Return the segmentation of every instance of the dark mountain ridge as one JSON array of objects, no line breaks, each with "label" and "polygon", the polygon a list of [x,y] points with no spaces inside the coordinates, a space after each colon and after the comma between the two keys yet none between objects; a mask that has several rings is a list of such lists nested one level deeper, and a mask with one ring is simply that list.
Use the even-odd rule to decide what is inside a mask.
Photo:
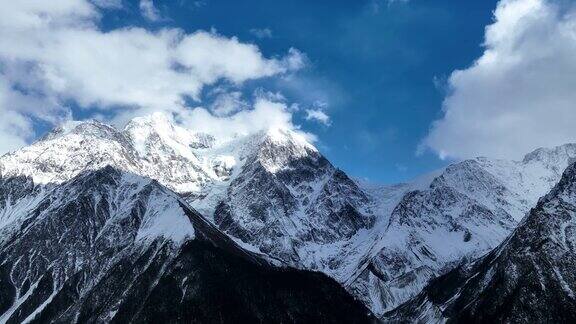
[{"label": "dark mountain ridge", "polygon": [[[248,322],[347,322],[366,323],[372,320],[368,310],[334,281],[323,274],[277,267],[259,256],[243,249],[187,205],[181,198],[155,181],[109,167],[83,172],[69,181],[59,184],[35,185],[30,178],[2,178],[0,182],[0,204],[18,206],[17,219],[2,229],[7,238],[0,243],[0,322],[11,323],[35,322],[76,323],[109,322],[229,323]],[[22,208],[18,203],[27,202]]]},{"label": "dark mountain ridge", "polygon": [[576,164],[572,164],[565,170],[560,181],[527,215],[510,237],[486,256],[474,262],[460,266],[450,272],[431,281],[421,294],[386,315],[386,320],[402,322],[422,322],[445,321],[459,323],[477,323],[500,322],[514,323],[533,322],[567,323],[576,321],[576,299],[574,294],[576,284]]}]

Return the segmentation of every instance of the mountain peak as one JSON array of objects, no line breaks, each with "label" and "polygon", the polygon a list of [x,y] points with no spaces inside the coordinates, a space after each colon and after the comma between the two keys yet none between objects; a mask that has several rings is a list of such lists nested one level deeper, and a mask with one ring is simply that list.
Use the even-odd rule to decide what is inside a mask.
[{"label": "mountain peak", "polygon": [[[430,322],[574,322],[576,280],[573,274],[576,260],[576,251],[574,247],[574,228],[576,224],[576,163],[571,163],[563,173],[557,185],[532,208],[511,235],[500,245],[480,259],[466,263],[431,281],[419,295],[386,315],[386,320],[393,321],[399,318],[407,322],[425,319]],[[565,145],[548,150],[544,149],[536,150],[536,155],[563,154],[569,151],[573,145]]]},{"label": "mountain peak", "polygon": [[550,148],[539,148],[525,155],[523,159],[523,163],[527,163],[535,161],[539,161],[548,164],[553,163],[561,159],[570,159],[576,157],[576,143],[570,143]]},{"label": "mountain peak", "polygon": [[125,128],[126,129],[137,127],[150,127],[159,130],[169,131],[174,129],[174,124],[171,117],[167,114],[163,112],[154,112],[154,113],[147,115],[136,117],[130,120],[127,124]]},{"label": "mountain peak", "polygon": [[65,136],[70,134],[83,135],[87,135],[101,137],[118,136],[119,131],[113,127],[93,119],[88,120],[80,121],[69,120],[64,122],[55,128],[42,138],[40,140],[42,141],[51,140],[56,138]]},{"label": "mountain peak", "polygon": [[310,143],[309,139],[304,133],[284,128],[274,127],[266,130],[263,133],[268,140],[276,144],[292,144],[297,146],[304,147],[317,151],[317,149]]},{"label": "mountain peak", "polygon": [[258,145],[255,147],[257,151],[257,155],[260,162],[269,172],[274,173],[289,168],[290,164],[301,159],[311,157],[317,159],[321,156],[317,149],[311,144],[307,140],[305,136],[297,132],[279,128],[271,128],[256,134]]},{"label": "mountain peak", "polygon": [[576,162],[573,161],[564,171],[560,180],[552,190],[545,196],[540,200],[542,201],[549,200],[555,197],[569,197],[570,200],[576,200]]}]

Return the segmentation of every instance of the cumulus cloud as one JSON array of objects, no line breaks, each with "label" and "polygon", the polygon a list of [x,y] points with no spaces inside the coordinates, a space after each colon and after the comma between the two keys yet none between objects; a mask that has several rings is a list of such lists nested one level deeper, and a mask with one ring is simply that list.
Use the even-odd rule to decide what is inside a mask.
[{"label": "cumulus cloud", "polygon": [[507,158],[519,158],[524,154],[536,148],[558,145],[576,140],[576,77],[576,10],[572,2],[547,0],[500,0],[494,13],[494,23],[488,26],[485,33],[484,52],[469,68],[453,72],[448,81],[449,92],[443,104],[443,117],[432,125],[430,132],[423,142],[421,148],[430,148],[442,157],[465,158],[480,155]]},{"label": "cumulus cloud", "polygon": [[[233,137],[237,135],[245,135],[260,131],[271,129],[281,129],[298,130],[297,126],[292,123],[292,114],[289,107],[284,102],[272,101],[264,97],[260,97],[255,99],[252,109],[243,110],[233,115],[222,117],[216,116],[206,109],[202,108],[197,108],[192,110],[188,110],[178,116],[179,122],[189,129],[212,134],[221,139],[225,139]],[[313,135],[300,132],[305,135],[311,140],[315,140]]]},{"label": "cumulus cloud", "polygon": [[[306,57],[294,48],[282,57],[265,58],[256,45],[243,43],[234,37],[225,37],[213,31],[199,31],[189,34],[177,28],[166,28],[155,31],[132,27],[104,31],[99,26],[101,17],[100,6],[114,7],[115,0],[97,0],[98,6],[86,0],[54,0],[50,1],[5,1],[0,12],[0,79],[9,98],[0,102],[0,112],[10,112],[19,116],[12,125],[0,124],[0,132],[13,134],[15,145],[28,139],[33,120],[38,119],[53,122],[62,116],[70,116],[70,110],[64,103],[72,102],[94,114],[106,110],[118,123],[136,115],[160,110],[185,115],[189,113],[189,101],[200,102],[204,87],[223,81],[238,87],[245,81],[281,75],[302,68]],[[153,7],[153,2],[142,1],[145,11]]]}]

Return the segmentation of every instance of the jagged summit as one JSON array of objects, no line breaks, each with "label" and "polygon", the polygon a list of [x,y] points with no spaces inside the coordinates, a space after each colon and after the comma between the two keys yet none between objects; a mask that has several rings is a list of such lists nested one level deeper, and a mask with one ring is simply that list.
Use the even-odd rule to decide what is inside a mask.
[{"label": "jagged summit", "polygon": [[[133,120],[122,130],[94,121],[67,123],[28,147],[0,157],[0,297],[0,322],[53,321],[158,321],[177,318],[210,321],[290,321],[315,322],[324,319],[367,322],[367,310],[327,276],[273,268],[264,259],[279,265],[289,263],[276,258],[277,254],[263,254],[260,249],[221,232],[213,218],[216,205],[225,200],[231,183],[246,184],[248,170],[260,170],[265,179],[277,185],[277,175],[297,165],[291,162],[305,160],[305,153],[316,151],[288,132],[273,134],[257,133],[217,143],[212,135],[195,133],[174,124],[162,114]],[[217,298],[225,290],[229,301],[223,305]],[[242,190],[261,191],[260,183]],[[264,197],[255,195],[253,203],[263,202]],[[188,203],[204,213],[201,217]],[[321,158],[316,152],[313,160]],[[161,185],[177,191],[178,195]]]},{"label": "jagged summit", "polygon": [[[534,154],[539,157],[522,161],[496,160],[486,158],[470,159],[450,165],[429,177],[402,186],[400,197],[391,201],[392,208],[382,210],[385,221],[375,227],[383,226],[382,233],[370,257],[351,280],[350,286],[372,304],[371,308],[377,313],[381,314],[394,308],[420,292],[429,280],[447,271],[463,261],[479,257],[501,243],[514,229],[529,210],[536,205],[539,199],[558,183],[563,171],[574,157],[572,143],[554,149],[540,150]],[[386,197],[391,194],[384,190],[381,196]]]},{"label": "jagged summit", "polygon": [[123,131],[131,138],[137,150],[143,157],[150,152],[146,146],[153,145],[152,141],[158,141],[190,159],[192,154],[192,149],[197,148],[208,148],[213,145],[214,139],[212,136],[205,134],[199,134],[175,124],[167,114],[158,112],[147,116],[141,117],[137,117],[128,122]]},{"label": "jagged summit", "polygon": [[77,123],[58,128],[47,136],[27,147],[0,157],[0,173],[4,176],[28,176],[36,183],[40,184],[53,183],[60,183],[71,179],[83,171],[99,169],[107,165],[111,165],[123,170],[138,173],[138,166],[132,146],[127,137],[113,127],[94,121]]},{"label": "jagged summit", "polygon": [[116,169],[153,179],[176,192],[208,221],[246,249],[297,268],[320,271],[336,279],[357,296],[377,314],[382,314],[416,295],[427,282],[466,259],[477,257],[498,245],[516,226],[525,213],[535,206],[538,199],[555,185],[573,156],[571,145],[550,150],[539,150],[523,161],[511,161],[480,158],[459,162],[411,182],[393,186],[366,185],[354,180],[330,163],[301,132],[276,128],[222,138],[219,134],[199,133],[174,123],[167,115],[154,114],[133,119],[122,130],[94,121],[68,124],[28,147],[0,157],[0,177],[14,179],[22,178],[21,188],[44,184],[61,184],[84,172],[97,170],[109,165]]},{"label": "jagged summit", "polygon": [[105,124],[93,119],[82,121],[78,121],[68,120],[57,126],[39,140],[49,140],[72,133],[76,133],[79,134],[84,132],[88,133],[92,133],[94,135],[100,135],[104,136],[112,133],[117,132],[115,128],[111,126]]},{"label": "jagged summit", "polygon": [[[99,169],[82,172],[70,180],[39,191],[20,178],[0,178],[0,293],[0,323],[55,322],[219,322],[229,323],[262,321],[269,322],[316,322],[323,320],[365,323],[370,320],[367,310],[333,281],[321,274],[274,268],[266,261],[240,247],[191,208],[176,194],[152,180],[108,166]],[[1,223],[7,218],[13,219],[10,224]]]},{"label": "jagged summit", "polygon": [[543,161],[551,164],[556,161],[560,159],[564,159],[567,157],[572,158],[576,157],[576,143],[570,143],[550,148],[539,148],[525,155],[522,161],[525,163],[528,163],[532,161]]},{"label": "jagged summit", "polygon": [[[558,200],[558,203],[569,202],[576,204],[576,162],[572,162],[564,171],[560,180],[556,186],[545,196],[540,199],[539,206],[543,204],[548,201]],[[576,222],[576,218],[574,221]]]},{"label": "jagged summit", "polygon": [[[231,169],[248,155],[266,151],[273,147],[289,147],[287,152],[299,156],[317,150],[301,136],[293,131],[273,129],[230,139],[223,140],[207,133],[198,133],[175,124],[166,113],[155,113],[148,116],[134,118],[121,130],[109,125],[93,120],[79,122],[69,121],[57,127],[38,141],[27,147],[0,157],[0,173],[31,176],[37,183],[61,182],[71,178],[85,169],[96,169],[108,164],[121,169],[149,176],[180,192],[199,192],[208,182],[225,180],[230,177]],[[264,153],[259,157],[271,159],[270,165],[276,168],[283,166],[277,161],[283,157],[276,155],[268,155]]]},{"label": "jagged summit", "polygon": [[576,259],[575,239],[576,217],[576,164],[571,164],[565,171],[557,185],[530,211],[511,236],[498,247],[481,259],[464,265],[432,281],[421,294],[393,312],[389,313],[387,319],[407,321],[443,321],[467,323],[478,322],[574,322],[576,307],[575,295],[576,287],[576,278],[574,274]]}]

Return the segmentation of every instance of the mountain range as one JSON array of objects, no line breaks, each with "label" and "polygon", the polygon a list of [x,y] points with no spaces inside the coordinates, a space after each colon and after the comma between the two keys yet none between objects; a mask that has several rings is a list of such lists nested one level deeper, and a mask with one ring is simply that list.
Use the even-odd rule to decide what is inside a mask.
[{"label": "mountain range", "polygon": [[514,323],[527,322],[569,323],[576,321],[576,301],[574,293],[576,286],[576,278],[574,270],[576,262],[575,244],[576,236],[576,164],[572,164],[567,168],[558,184],[546,195],[530,211],[510,236],[494,250],[477,260],[462,265],[439,277],[432,280],[420,294],[386,315],[389,322],[450,322],[475,323],[498,322]]},{"label": "mountain range", "polygon": [[[492,272],[492,263],[518,262],[520,268],[528,261],[501,261],[496,257],[528,223],[531,231],[543,226],[528,221],[546,199],[561,191],[559,181],[570,182],[564,172],[576,155],[576,145],[569,144],[549,149],[538,149],[518,161],[477,158],[456,163],[403,184],[377,185],[354,179],[330,163],[302,133],[293,130],[275,129],[226,137],[182,128],[161,113],[131,120],[122,130],[96,121],[68,122],[31,145],[0,157],[0,322],[54,321],[58,322],[129,321],[217,321],[298,322],[314,320],[324,322],[373,321],[372,314],[385,320],[506,319],[483,311],[487,301],[477,297],[486,287],[472,286],[468,279],[478,273]],[[515,249],[529,245],[527,237],[517,242]],[[460,306],[471,301],[478,303],[475,309]],[[557,275],[552,266],[546,275]],[[463,296],[463,289],[475,292]],[[539,261],[549,263],[550,255]],[[559,283],[559,291],[568,291]],[[520,258],[515,251],[508,254]]]}]

